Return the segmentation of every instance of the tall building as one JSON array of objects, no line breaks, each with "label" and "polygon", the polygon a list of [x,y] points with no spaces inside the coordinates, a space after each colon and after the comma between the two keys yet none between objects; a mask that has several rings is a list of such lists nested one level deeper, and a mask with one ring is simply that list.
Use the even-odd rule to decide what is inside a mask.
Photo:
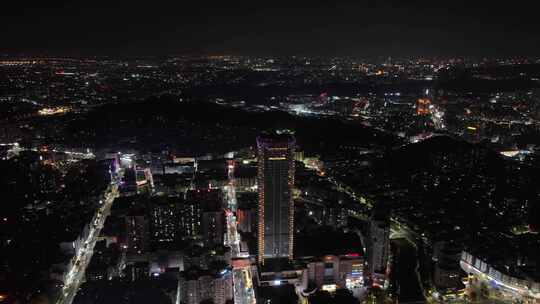
[{"label": "tall building", "polygon": [[149,276],[149,264],[148,262],[138,261],[140,262],[128,263],[125,268],[124,273],[125,273],[128,280],[133,282],[147,279]]},{"label": "tall building", "polygon": [[219,189],[200,189],[187,191],[185,203],[182,206],[180,212],[181,216],[180,229],[184,237],[193,238],[202,238],[208,245],[213,244],[222,244],[225,231],[225,218],[223,208],[223,192]]},{"label": "tall building", "polygon": [[210,210],[202,212],[202,238],[204,242],[208,245],[216,245],[223,244],[224,240],[225,228],[225,215],[223,210]]},{"label": "tall building", "polygon": [[242,193],[237,193],[237,202],[238,206],[236,212],[236,216],[238,224],[237,227],[239,231],[249,233],[254,233],[257,228],[257,220],[258,194],[253,192],[244,192]]},{"label": "tall building", "polygon": [[152,240],[157,243],[171,243],[177,240],[179,236],[179,225],[180,223],[178,209],[178,202],[175,202],[173,197],[169,199],[161,200],[156,199],[152,202],[151,213],[151,226]]},{"label": "tall building", "polygon": [[258,190],[259,194],[258,211],[258,262],[263,263],[266,258],[293,258],[293,226],[294,208],[292,194],[293,190],[295,169],[294,163],[295,147],[295,138],[289,134],[266,134],[257,137],[258,157]]},{"label": "tall building", "polygon": [[146,210],[142,209],[136,209],[127,214],[125,218],[127,237],[127,249],[128,253],[137,253],[139,254],[146,251],[148,248],[148,229],[149,231],[148,219],[146,215]]},{"label": "tall building", "polygon": [[444,291],[447,289],[461,289],[464,287],[462,281],[462,272],[459,261],[460,261],[462,249],[462,247],[451,241],[438,241],[433,244],[433,252],[432,261],[434,262],[433,285],[439,290]]},{"label": "tall building", "polygon": [[390,225],[388,212],[385,210],[374,210],[374,211],[370,220],[369,228],[368,251],[368,259],[369,271],[373,286],[384,286],[386,279],[389,252],[390,248],[389,240],[390,232]]},{"label": "tall building", "polygon": [[195,201],[190,200],[186,200],[180,207],[180,232],[183,238],[191,239],[196,238],[200,236],[201,224],[201,209],[199,204]]},{"label": "tall building", "polygon": [[233,291],[232,274],[230,270],[226,269],[218,271],[206,271],[194,268],[181,272],[180,275],[178,285],[180,303],[185,304],[198,304],[204,301],[217,304],[224,304],[232,301],[233,297]]}]

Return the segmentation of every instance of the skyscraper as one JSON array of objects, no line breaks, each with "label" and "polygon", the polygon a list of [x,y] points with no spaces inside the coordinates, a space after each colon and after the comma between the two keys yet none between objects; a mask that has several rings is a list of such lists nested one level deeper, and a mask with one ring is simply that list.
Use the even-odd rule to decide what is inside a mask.
[{"label": "skyscraper", "polygon": [[205,243],[209,245],[218,245],[223,244],[223,242],[225,231],[225,216],[224,212],[221,208],[220,210],[204,210],[202,214],[201,228],[202,234],[202,238]]},{"label": "skyscraper", "polygon": [[368,259],[369,271],[373,286],[383,287],[385,285],[390,245],[389,239],[390,233],[390,224],[388,211],[383,208],[375,208],[370,219],[368,245]]},{"label": "skyscraper", "polygon": [[172,199],[156,199],[152,201],[151,210],[151,232],[153,241],[157,243],[172,243],[178,239],[179,223],[180,225],[178,208],[179,202]]},{"label": "skyscraper", "polygon": [[185,237],[192,238],[202,238],[206,244],[222,244],[225,231],[225,218],[223,208],[223,200],[222,191],[218,189],[199,189],[197,190],[189,190],[186,194],[186,200],[180,210],[181,217],[180,220],[180,229]]},{"label": "skyscraper", "polygon": [[142,209],[131,210],[131,212],[125,216],[127,237],[126,241],[128,246],[127,251],[130,253],[142,253],[148,249],[148,227],[149,225],[146,210]]},{"label": "skyscraper", "polygon": [[258,189],[259,193],[258,212],[258,263],[264,263],[264,259],[271,258],[293,258],[293,226],[294,208],[292,194],[295,169],[294,163],[295,139],[291,134],[266,134],[257,137],[258,157]]}]

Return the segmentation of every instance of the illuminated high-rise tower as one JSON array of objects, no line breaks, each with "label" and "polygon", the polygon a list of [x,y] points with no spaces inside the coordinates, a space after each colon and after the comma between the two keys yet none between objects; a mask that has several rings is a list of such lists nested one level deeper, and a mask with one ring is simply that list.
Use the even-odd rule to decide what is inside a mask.
[{"label": "illuminated high-rise tower", "polygon": [[373,213],[370,220],[369,231],[369,237],[367,241],[368,248],[367,252],[368,258],[369,271],[373,286],[384,287],[386,282],[388,263],[388,259],[390,248],[390,243],[389,239],[390,231],[390,216],[386,208],[379,206],[372,211]]},{"label": "illuminated high-rise tower", "polygon": [[293,225],[294,209],[292,193],[293,189],[295,169],[294,163],[295,139],[291,134],[265,134],[257,138],[258,154],[258,190],[259,194],[258,213],[258,263],[264,263],[264,259],[273,258],[293,258]]}]

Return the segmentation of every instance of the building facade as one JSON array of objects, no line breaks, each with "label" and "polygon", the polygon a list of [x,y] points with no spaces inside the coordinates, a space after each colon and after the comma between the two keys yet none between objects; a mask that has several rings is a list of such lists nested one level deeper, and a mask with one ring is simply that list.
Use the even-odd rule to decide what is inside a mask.
[{"label": "building facade", "polygon": [[258,263],[264,263],[264,259],[271,258],[293,258],[293,225],[294,209],[292,191],[293,193],[295,167],[294,163],[295,147],[295,138],[289,134],[277,134],[275,135],[262,135],[257,138],[258,156],[258,190],[259,194],[258,211]]},{"label": "building facade", "polygon": [[233,300],[233,293],[232,272],[224,270],[218,274],[209,273],[204,271],[189,270],[180,273],[178,294],[179,303],[184,304],[198,304],[204,301],[206,301],[217,304],[224,304]]},{"label": "building facade", "polygon": [[368,258],[369,272],[373,286],[384,286],[386,282],[386,278],[390,246],[389,242],[390,230],[390,223],[387,215],[376,213],[370,218],[368,245]]},{"label": "building facade", "polygon": [[147,217],[144,210],[136,210],[129,213],[125,218],[126,227],[127,235],[126,239],[127,251],[129,253],[139,254],[145,252],[148,248],[149,244],[148,235],[149,225]]},{"label": "building facade", "polygon": [[164,202],[154,202],[151,211],[151,221],[152,241],[159,243],[172,243],[178,239],[179,222],[178,205],[175,201],[166,201]]},{"label": "building facade", "polygon": [[307,265],[307,278],[309,281],[314,283],[317,288],[329,291],[333,291],[337,289],[346,288],[352,288],[362,286],[364,282],[363,278],[364,264],[363,258],[357,254],[349,254],[340,256],[329,255],[310,261]]}]

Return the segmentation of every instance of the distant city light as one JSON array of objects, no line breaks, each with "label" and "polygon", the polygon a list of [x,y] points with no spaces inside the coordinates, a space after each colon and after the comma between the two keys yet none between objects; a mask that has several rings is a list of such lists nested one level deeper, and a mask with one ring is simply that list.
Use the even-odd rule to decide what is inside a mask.
[{"label": "distant city light", "polygon": [[56,107],[52,108],[44,108],[39,110],[38,113],[38,114],[42,116],[46,116],[60,114],[64,114],[70,111],[70,108],[68,107]]}]

